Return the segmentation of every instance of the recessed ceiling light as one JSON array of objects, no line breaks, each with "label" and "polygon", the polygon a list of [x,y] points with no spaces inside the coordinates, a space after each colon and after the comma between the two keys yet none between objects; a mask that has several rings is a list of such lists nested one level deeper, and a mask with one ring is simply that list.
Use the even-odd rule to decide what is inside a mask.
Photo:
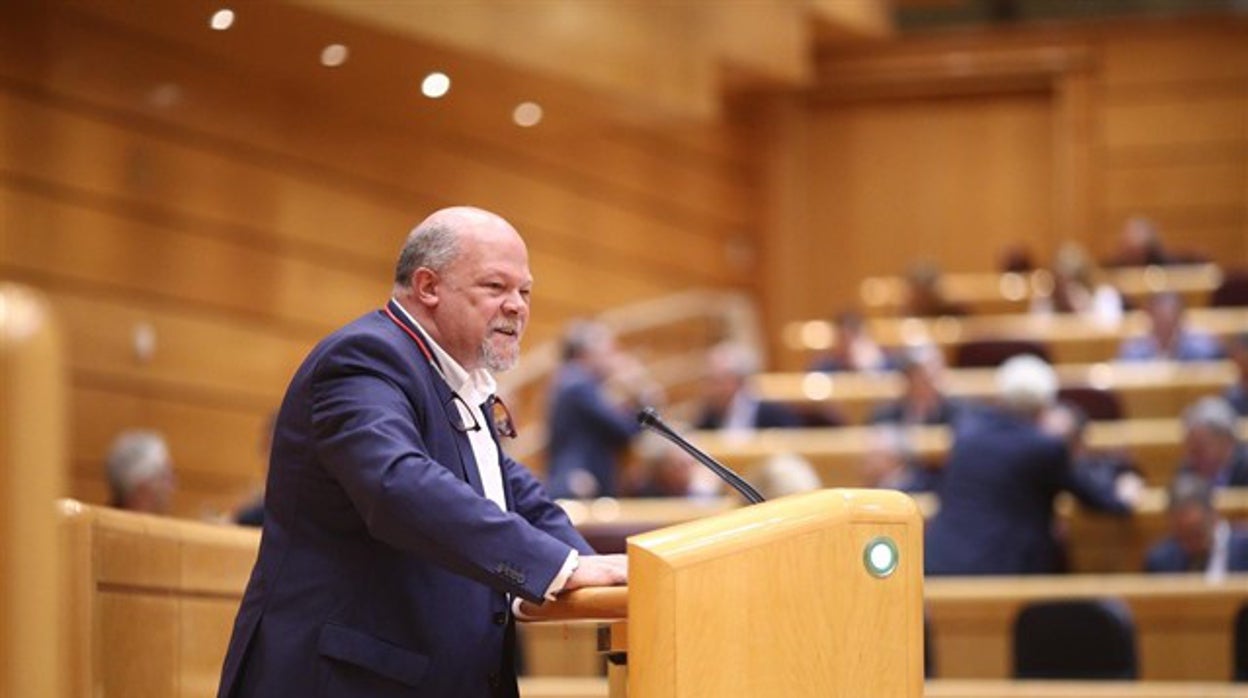
[{"label": "recessed ceiling light", "polygon": [[537,125],[543,119],[543,109],[538,103],[527,101],[516,106],[513,112],[513,121],[519,126],[527,128]]},{"label": "recessed ceiling light", "polygon": [[231,10],[227,8],[223,8],[212,15],[210,21],[210,25],[214,30],[223,31],[229,29],[233,24],[235,20],[235,13]]},{"label": "recessed ceiling light", "polygon": [[349,55],[349,50],[345,45],[339,44],[329,44],[322,51],[320,60],[323,66],[330,67],[339,67],[345,63]]},{"label": "recessed ceiling light", "polygon": [[450,88],[450,79],[446,74],[439,72],[432,72],[426,76],[422,82],[421,89],[423,95],[432,99],[437,99],[446,95]]}]

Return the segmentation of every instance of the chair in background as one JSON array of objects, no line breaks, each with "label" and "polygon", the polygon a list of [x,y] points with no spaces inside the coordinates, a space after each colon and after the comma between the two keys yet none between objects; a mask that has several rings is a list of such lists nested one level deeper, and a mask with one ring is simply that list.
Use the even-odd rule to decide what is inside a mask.
[{"label": "chair in background", "polygon": [[1244,605],[1235,616],[1233,631],[1233,655],[1232,659],[1233,673],[1233,680],[1237,682],[1248,682],[1248,605]]},{"label": "chair in background", "polygon": [[1119,420],[1124,418],[1125,411],[1118,395],[1114,391],[1088,386],[1070,386],[1059,389],[1058,400],[1069,402],[1079,407],[1087,414],[1089,419],[1096,421],[1105,420]]},{"label": "chair in background", "polygon": [[995,368],[1014,356],[1025,354],[1032,354],[1052,364],[1049,350],[1043,343],[1031,340],[1011,339],[983,339],[966,341],[957,347],[953,365],[960,368]]},{"label": "chair in background", "polygon": [[1129,608],[1122,601],[1114,599],[1090,599],[1069,601],[1037,602],[1026,606],[1020,613],[1014,624],[1014,679],[1131,680],[1138,678],[1138,664],[1135,627]]},{"label": "chair in background", "polygon": [[1220,284],[1211,294],[1209,302],[1210,307],[1248,306],[1248,269],[1226,271]]}]

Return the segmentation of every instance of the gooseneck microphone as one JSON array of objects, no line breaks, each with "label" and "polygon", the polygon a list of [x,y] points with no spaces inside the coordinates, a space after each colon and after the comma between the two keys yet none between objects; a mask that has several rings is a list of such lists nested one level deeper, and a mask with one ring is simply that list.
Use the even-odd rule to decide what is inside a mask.
[{"label": "gooseneck microphone", "polygon": [[766,500],[758,491],[735,472],[719,462],[678,434],[665,423],[653,407],[645,407],[638,412],[637,419],[640,424],[665,438],[681,448],[737,491],[751,504],[761,503]]}]

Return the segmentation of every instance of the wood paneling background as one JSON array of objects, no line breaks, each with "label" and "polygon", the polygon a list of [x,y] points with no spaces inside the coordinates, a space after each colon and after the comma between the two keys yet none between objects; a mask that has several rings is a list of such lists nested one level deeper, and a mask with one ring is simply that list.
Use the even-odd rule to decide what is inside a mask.
[{"label": "wood paneling background", "polygon": [[[235,29],[212,33],[206,20],[218,6],[204,0],[18,0],[0,11],[0,275],[47,291],[64,319],[71,356],[73,496],[102,502],[102,459],[115,432],[130,426],[153,426],[169,434],[181,484],[177,512],[192,516],[228,509],[260,482],[262,430],[296,364],[320,336],[385,299],[394,255],[407,229],[433,208],[463,201],[492,208],[512,219],[527,237],[537,282],[529,346],[554,336],[567,319],[700,286],[756,291],[776,354],[771,368],[797,368],[804,357],[780,353],[779,329],[790,320],[821,316],[855,304],[862,277],[900,272],[917,257],[933,257],[951,271],[991,269],[1007,242],[1029,243],[1042,263],[1060,240],[1074,238],[1105,255],[1123,218],[1138,211],[1156,218],[1172,247],[1202,253],[1226,265],[1248,266],[1248,24],[1241,20],[1195,20],[947,34],[833,46],[818,55],[814,87],[740,96],[722,120],[677,121],[638,103],[433,45],[424,45],[277,2],[241,0]],[[419,78],[433,68],[453,75],[452,92],[436,103],[416,94]],[[524,99],[541,101],[547,116],[537,129],[511,125],[511,108]],[[330,41],[352,47],[349,63],[331,71],[315,58]],[[144,359],[134,352],[135,332],[155,336],[155,353]]]},{"label": "wood paneling background", "polygon": [[[866,276],[901,273],[915,259],[932,259],[948,271],[991,271],[1008,243],[1023,243],[1043,265],[1061,240],[1078,240],[1100,257],[1113,252],[1123,220],[1138,213],[1155,219],[1170,249],[1198,254],[1227,266],[1248,267],[1248,20],[1220,19],[1109,23],[1074,27],[948,33],[825,52],[821,57],[819,84],[804,93],[762,96],[750,105],[766,167],[762,298],[771,323],[825,316],[859,304],[859,284]],[[800,368],[805,357],[786,353],[776,340],[779,366]],[[771,324],[771,338],[779,338],[779,324]]]},{"label": "wood paneling background", "polygon": [[[750,278],[733,250],[756,246],[756,176],[739,129],[725,122],[689,124],[645,120],[608,98],[481,59],[347,25],[279,3],[238,2],[238,31],[211,32],[206,25],[214,4],[185,2],[8,2],[0,15],[0,276],[46,290],[65,324],[71,363],[71,496],[104,502],[103,460],[113,436],[126,427],[153,427],[168,436],[179,480],[176,513],[198,517],[236,506],[261,481],[263,430],[297,364],[320,335],[384,302],[397,249],[410,227],[436,207],[465,201],[500,211],[527,236],[537,285],[529,344],[553,337],[566,319],[695,287],[750,288]],[[448,98],[436,103],[414,95],[425,70],[443,68],[456,80]],[[540,100],[547,111],[543,125],[526,131],[510,124],[511,108],[523,98]],[[333,71],[316,63],[321,46],[332,39],[352,46],[351,62]],[[145,360],[133,349],[136,331],[155,337],[155,352]]]}]

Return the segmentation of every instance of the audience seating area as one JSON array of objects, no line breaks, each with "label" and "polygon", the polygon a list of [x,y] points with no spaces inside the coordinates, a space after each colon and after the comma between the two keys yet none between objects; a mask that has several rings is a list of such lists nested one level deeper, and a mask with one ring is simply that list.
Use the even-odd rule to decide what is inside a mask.
[{"label": "audience seating area", "polygon": [[[1075,315],[1037,315],[1028,313],[931,318],[874,318],[867,322],[871,335],[885,347],[896,347],[931,342],[945,351],[947,361],[953,366],[958,347],[967,341],[1008,339],[1041,343],[1052,361],[1059,364],[1090,363],[1113,360],[1125,339],[1142,334],[1148,327],[1146,314],[1139,310],[1128,312],[1119,326],[1107,327]],[[1248,307],[1213,308],[1209,307],[1191,307],[1186,314],[1189,325],[1223,339],[1248,331]],[[784,331],[784,342],[791,350],[808,351],[827,348],[833,334],[830,323],[823,320],[810,320],[791,324]]]},{"label": "audience seating area", "polygon": [[[872,427],[840,427],[792,430],[766,430],[744,440],[739,435],[711,432],[699,432],[691,436],[694,442],[734,469],[746,470],[770,454],[783,452],[799,454],[811,462],[826,487],[857,487],[860,482],[858,467],[871,445]],[[1181,459],[1183,428],[1178,418],[1150,418],[1091,423],[1086,436],[1089,448],[1124,451],[1150,485],[1163,486],[1169,482]],[[942,426],[921,426],[905,428],[915,454],[931,467],[940,467],[951,444],[950,428]],[[1240,438],[1248,438],[1248,421],[1240,421]]]},{"label": "audience seating area", "polygon": [[[975,314],[1018,313],[1025,312],[1031,299],[1040,291],[1052,288],[1053,280],[1047,269],[1029,273],[951,273],[943,276],[941,286],[949,301],[965,307]],[[1106,269],[1107,278],[1123,295],[1127,302],[1136,305],[1153,293],[1168,291],[1179,293],[1190,306],[1217,305],[1209,301],[1230,276],[1215,264],[1201,263],[1160,267]],[[866,278],[860,285],[861,299],[866,310],[874,315],[895,315],[903,304],[906,292],[905,278],[886,276]]]},{"label": "audience seating area", "polygon": [[[1064,392],[1082,405],[1088,405],[1092,400],[1069,395],[1071,391],[1097,391],[1112,395],[1127,418],[1174,417],[1199,397],[1220,393],[1236,380],[1237,372],[1229,360],[1185,363],[1158,362],[1136,363],[1112,362],[1060,364],[1055,367]],[[762,373],[753,378],[754,388],[760,399],[792,405],[800,410],[820,405],[833,405],[853,423],[864,423],[875,406],[901,397],[905,379],[896,373],[876,374],[848,373],[831,375],[820,373]],[[944,371],[944,389],[950,397],[973,400],[983,400],[991,397],[995,389],[993,368],[952,368]],[[1100,416],[1088,409],[1094,419],[1107,419]]]}]

